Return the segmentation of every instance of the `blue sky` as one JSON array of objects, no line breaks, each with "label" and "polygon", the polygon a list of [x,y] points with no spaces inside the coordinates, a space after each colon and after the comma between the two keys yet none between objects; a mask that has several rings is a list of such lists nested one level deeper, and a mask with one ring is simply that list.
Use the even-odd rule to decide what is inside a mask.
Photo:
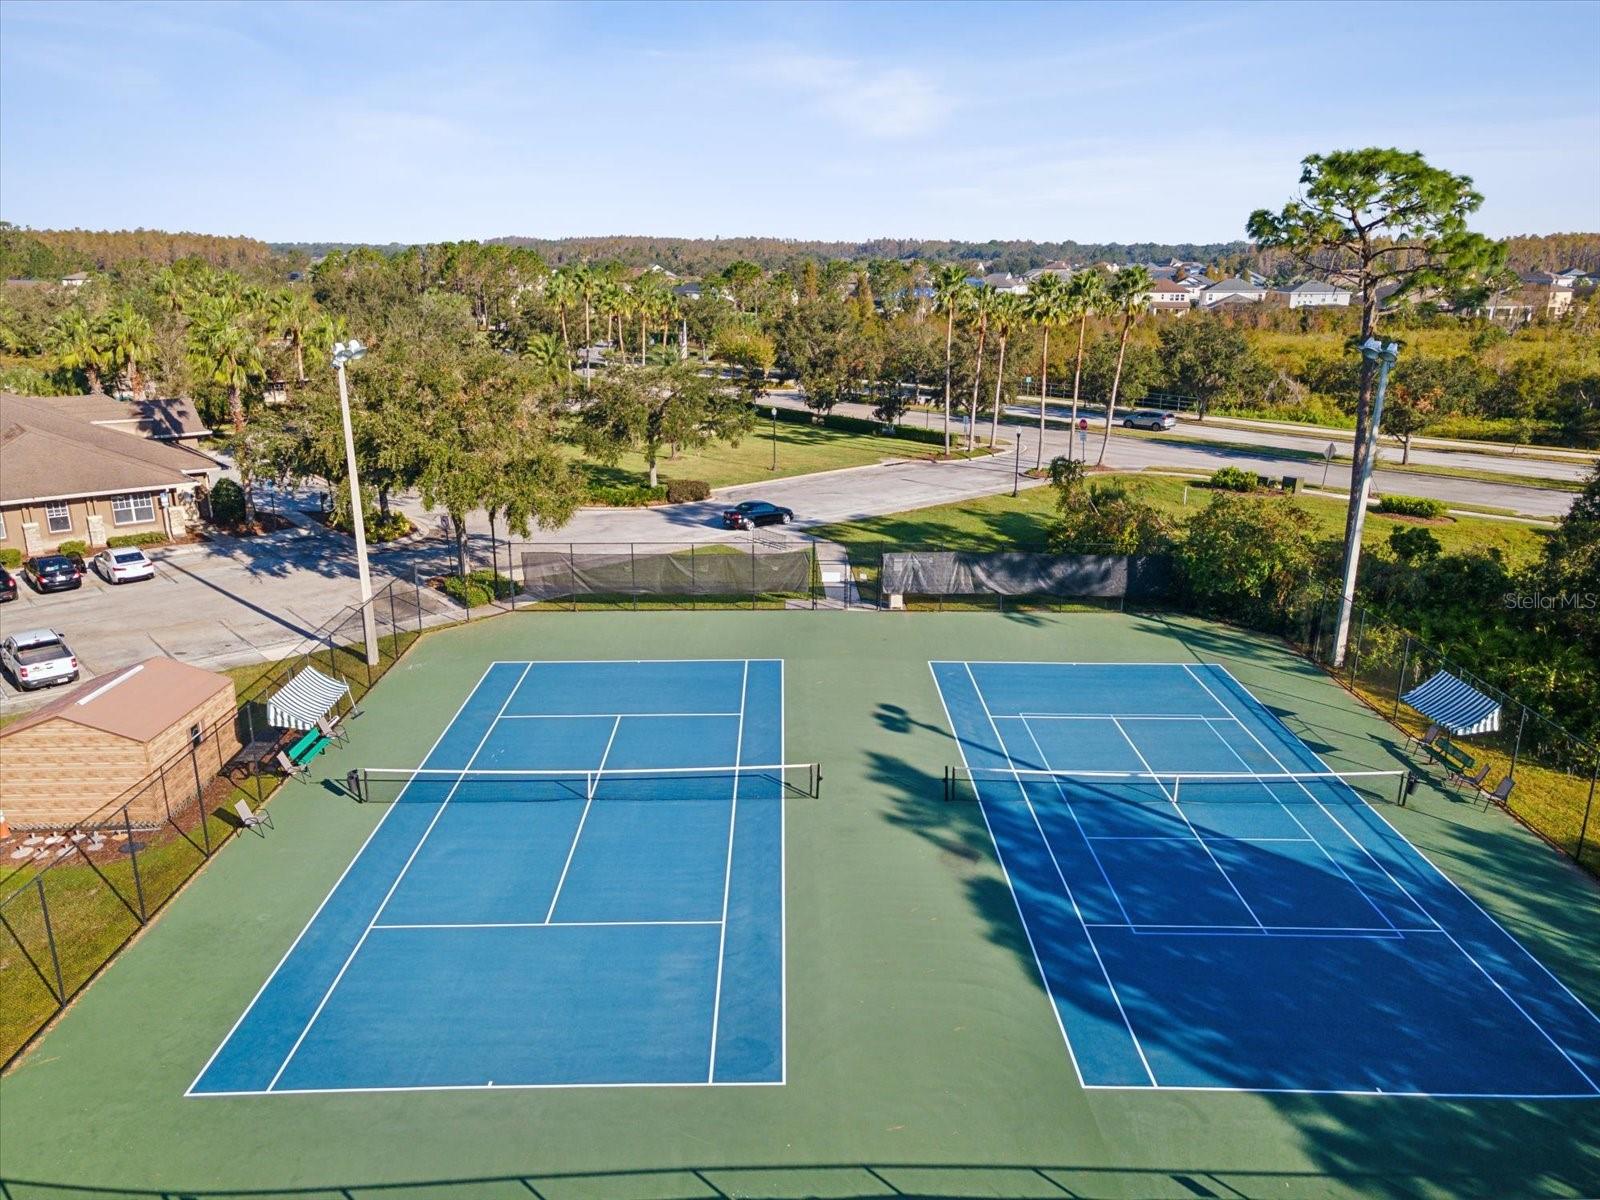
[{"label": "blue sky", "polygon": [[1476,224],[1490,234],[1600,229],[1600,4],[703,5],[45,4],[0,3],[0,217],[31,226],[155,227],[293,240],[419,241],[518,234],[772,235],[805,238],[917,237],[1201,241],[1238,238],[1251,208],[1278,205],[1293,192],[1302,155],[1371,143],[1422,150],[1435,164],[1471,175],[1488,199]]}]

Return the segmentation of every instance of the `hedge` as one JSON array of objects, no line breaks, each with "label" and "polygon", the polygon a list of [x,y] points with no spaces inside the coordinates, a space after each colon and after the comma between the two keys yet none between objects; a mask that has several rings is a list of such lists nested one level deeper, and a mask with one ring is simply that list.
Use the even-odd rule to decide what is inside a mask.
[{"label": "hedge", "polygon": [[19,568],[22,562],[23,556],[21,549],[9,548],[0,549],[0,566],[7,568]]},{"label": "hedge", "polygon": [[691,479],[682,480],[668,480],[666,484],[666,500],[670,503],[680,503],[710,499],[711,491],[708,482]]},{"label": "hedge", "polygon": [[591,486],[588,491],[588,502],[597,505],[617,507],[634,507],[663,502],[667,499],[668,489],[665,485],[650,487],[642,485],[624,486]]},{"label": "hedge", "polygon": [[1381,513],[1432,519],[1444,516],[1446,512],[1446,504],[1436,499],[1393,494],[1381,496],[1373,511]]},{"label": "hedge", "polygon": [[1227,466],[1216,469],[1208,481],[1209,487],[1244,493],[1252,492],[1257,486],[1257,474],[1238,467]]},{"label": "hedge", "polygon": [[208,501],[212,522],[222,526],[235,526],[243,523],[245,516],[245,498],[241,486],[236,482],[227,478],[221,478],[210,490]]},{"label": "hedge", "polygon": [[490,603],[496,599],[507,599],[516,592],[516,586],[511,579],[488,569],[478,569],[464,577],[458,576],[445,577],[440,585],[442,591],[469,608]]},{"label": "hedge", "polygon": [[116,535],[108,538],[106,544],[108,548],[142,547],[165,544],[169,539],[164,533],[156,532],[147,532],[136,534]]},{"label": "hedge", "polygon": [[88,554],[89,546],[87,541],[79,539],[70,539],[59,544],[55,552],[59,555],[84,557]]}]

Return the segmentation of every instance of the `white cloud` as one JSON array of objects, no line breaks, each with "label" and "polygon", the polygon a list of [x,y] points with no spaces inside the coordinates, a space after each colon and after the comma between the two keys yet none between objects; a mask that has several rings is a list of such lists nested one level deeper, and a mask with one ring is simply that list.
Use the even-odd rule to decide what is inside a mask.
[{"label": "white cloud", "polygon": [[941,126],[955,105],[953,98],[936,86],[929,74],[902,67],[879,69],[857,60],[832,59],[801,55],[762,56],[751,69],[753,79],[801,93],[812,108],[854,134],[874,139],[897,140],[926,134]]}]

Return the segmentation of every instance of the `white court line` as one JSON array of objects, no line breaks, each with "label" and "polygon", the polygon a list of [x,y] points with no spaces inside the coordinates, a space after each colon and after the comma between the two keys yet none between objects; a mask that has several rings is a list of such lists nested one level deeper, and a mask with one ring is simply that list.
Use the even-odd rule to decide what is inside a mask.
[{"label": "white court line", "polygon": [[[1013,885],[1003,852],[990,824],[985,807],[980,797],[977,805],[992,843],[995,848],[997,860],[1018,913],[1019,920],[1033,956],[1045,996],[1057,1024],[1080,1087],[1086,1086],[1084,1078],[1046,974],[1018,895]],[[934,667],[936,663],[929,661],[930,670],[946,721],[966,769],[971,770],[966,758],[963,740],[952,718]],[[1085,926],[1085,937],[1089,936]]]},{"label": "white court line", "polygon": [[[592,806],[598,782],[590,782],[584,805],[556,886],[546,913],[545,924],[551,923],[557,903],[570,869],[588,815]],[[603,751],[596,777],[603,771],[620,725],[621,716],[614,719],[611,731]]]},{"label": "white court line", "polygon": [[[1171,793],[1167,793],[1169,801],[1204,850],[1241,904],[1257,925],[1264,928],[1264,924],[1237,887],[1204,838],[1194,826]],[[1146,770],[1154,774],[1149,764],[1119,721],[1112,722]],[[1157,783],[1165,794],[1166,789],[1157,776]]]},{"label": "white court line", "polygon": [[[785,1083],[787,1078],[787,903],[786,852],[787,796],[784,781],[780,778],[779,794],[780,848],[780,1016],[781,1027],[780,1076]],[[786,758],[786,680],[784,659],[777,660],[779,673],[778,724],[780,735],[780,760]],[[820,791],[820,768],[818,790]]]},{"label": "white court line", "polygon": [[[1142,1046],[1132,1026],[1131,1021],[1122,1003],[1114,983],[1102,959],[1098,948],[1084,921],[1080,908],[1039,820],[1038,816],[1024,788],[1013,764],[1013,772],[1019,792],[1021,792],[1042,842],[1051,860],[1063,890],[1073,908],[1074,914],[1084,929],[1086,939],[1090,945],[1128,1032],[1149,1079],[1152,1087],[1159,1088],[1159,1084],[1156,1080]],[[1008,762],[1012,761],[993,715],[989,710],[981,689],[969,664],[966,669],[968,676],[997,740],[998,749],[1006,758]],[[1044,974],[1041,966],[1041,975],[1045,982],[1047,995],[1049,994],[1054,1006],[1054,997],[1050,990],[1048,979]],[[988,822],[987,813],[980,798],[980,810],[984,812],[986,826]],[[999,842],[995,841],[997,855],[999,852]],[[1027,923],[1024,915],[1022,918],[1025,929]],[[1018,900],[1019,916],[1021,913],[1020,900]],[[959,746],[960,740],[958,735],[957,740]],[[991,827],[991,839],[993,835]]]},{"label": "white court line", "polygon": [[[1433,914],[1428,908],[1400,883],[1365,845],[1355,838],[1337,817],[1323,806],[1320,800],[1313,796],[1313,800],[1353,843],[1357,845],[1378,868],[1429,920],[1433,921],[1463,956],[1476,967],[1517,1010],[1561,1055],[1596,1093],[1600,1093],[1600,1087],[1567,1052],[1520,1003],[1515,996],[1488,971]],[[1482,914],[1515,944],[1525,952],[1532,961],[1571,996],[1584,1012],[1586,1011],[1600,1023],[1600,1019],[1558,979],[1513,936],[1508,932],[1457,884],[1410,843],[1376,808],[1371,805],[1354,788],[1347,788],[1360,801],[1365,809],[1375,814],[1411,849],[1467,899],[1477,907]],[[1247,723],[1241,722],[1242,726],[1251,737],[1275,763],[1282,767],[1282,763],[1253,732]],[[1285,733],[1303,745],[1306,744],[1263,705],[1261,708],[1284,729]],[[1246,688],[1224,667],[1220,667],[1239,688],[1249,694]],[[1326,763],[1312,750],[1312,756],[1326,768]]]},{"label": "white court line", "polygon": [[670,718],[681,717],[686,718],[713,717],[732,718],[740,716],[739,712],[669,712],[607,712],[508,714],[499,719],[508,721],[519,720],[607,719],[616,717],[631,718]]},{"label": "white court line", "polygon": [[[193,1089],[234,1035],[320,914],[384,823],[395,810],[392,806],[376,823],[354,855],[346,865],[288,948],[186,1090],[185,1097],[193,1095]],[[438,735],[423,757],[422,762],[427,762],[483,683],[498,662],[490,662]]]},{"label": "white court line", "polygon": [[[1066,805],[1080,836],[1084,841],[1107,888],[1126,922],[1131,922],[1131,916],[1083,827],[1075,806],[1066,795],[1065,789],[1059,779],[1055,782],[1058,794]],[[1050,769],[1049,758],[1033,732],[1028,718],[1022,717],[1023,724],[1046,770]],[[1002,750],[1014,765],[1008,748],[1001,746]]]},{"label": "white court line", "polygon": [[1040,713],[1023,711],[1008,716],[1002,715],[995,719],[1086,721],[1138,720],[1143,721],[1191,721],[1238,720],[1231,715],[1225,718],[1194,715],[1161,715],[1129,713],[1085,713],[1081,714],[1067,713]]},{"label": "white court line", "polygon": [[722,922],[396,922],[391,925],[373,925],[374,930],[595,930],[614,926],[651,925],[722,925]]},{"label": "white court line", "polygon": [[747,701],[749,665],[748,659],[745,663],[741,687],[741,705],[736,740],[733,784],[725,862],[724,890],[722,905],[711,1031],[707,1083],[715,1083],[716,1049],[727,930],[727,917],[731,887],[731,876],[738,801],[738,770],[742,755],[742,738],[744,726],[744,711]]},{"label": "white court line", "polygon": [[711,1085],[698,1079],[685,1081],[552,1083],[544,1084],[511,1084],[507,1083],[416,1085],[359,1087],[283,1088],[272,1091],[223,1091],[197,1094],[198,1098],[282,1097],[290,1096],[405,1093],[412,1092],[527,1091],[611,1089],[732,1088],[759,1088],[783,1086],[782,1081],[728,1081]]},{"label": "white court line", "polygon": [[1098,922],[1089,924],[1091,928],[1149,930],[1188,930],[1206,932],[1241,932],[1260,933],[1264,930],[1268,932],[1322,932],[1344,934],[1443,933],[1434,927],[1421,927],[1414,929],[1397,929],[1387,926],[1361,927],[1339,927],[1280,925],[1271,926],[1212,924],[1189,924],[1158,922],[1122,924]]},{"label": "white court line", "polygon": [[[271,1091],[296,1053],[370,933],[372,926],[379,918],[448,805],[458,785],[451,788],[393,881],[373,916],[321,999],[317,1006],[267,1087]],[[466,764],[469,769],[495,728],[499,718],[526,679],[533,663],[528,663],[482,736]]]},{"label": "white court line", "polygon": [[[1392,929],[1396,927],[1387,913],[1346,870],[1324,845],[1311,832],[1287,804],[1280,800],[1264,780],[1261,785],[1264,790],[1322,852],[1339,873],[1369,905]],[[1248,770],[1255,773],[1243,756],[1208,722],[1208,727],[1219,742]],[[1217,703],[1223,703],[1191,669],[1188,673],[1208,692]],[[1235,722],[1261,746],[1259,741],[1240,719],[1234,718]],[[1282,769],[1283,763],[1266,750],[1269,757]],[[1309,789],[1301,781],[1299,785],[1302,791],[1311,796]]]},{"label": "white court line", "polygon": [[[1171,841],[1188,842],[1194,839],[1186,835],[1085,835],[1088,841]],[[1254,844],[1261,843],[1294,843],[1299,844],[1310,843],[1315,844],[1315,839],[1308,837],[1260,837],[1250,838],[1231,835],[1218,835],[1225,837],[1228,841]]]}]

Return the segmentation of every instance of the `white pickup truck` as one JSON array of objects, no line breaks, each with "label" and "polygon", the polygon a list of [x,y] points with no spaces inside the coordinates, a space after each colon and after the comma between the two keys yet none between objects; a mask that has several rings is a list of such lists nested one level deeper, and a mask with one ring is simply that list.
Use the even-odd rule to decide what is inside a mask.
[{"label": "white pickup truck", "polygon": [[0,641],[0,666],[16,686],[24,690],[32,690],[42,687],[75,682],[79,677],[79,664],[61,634],[51,629],[34,629],[13,634]]}]

